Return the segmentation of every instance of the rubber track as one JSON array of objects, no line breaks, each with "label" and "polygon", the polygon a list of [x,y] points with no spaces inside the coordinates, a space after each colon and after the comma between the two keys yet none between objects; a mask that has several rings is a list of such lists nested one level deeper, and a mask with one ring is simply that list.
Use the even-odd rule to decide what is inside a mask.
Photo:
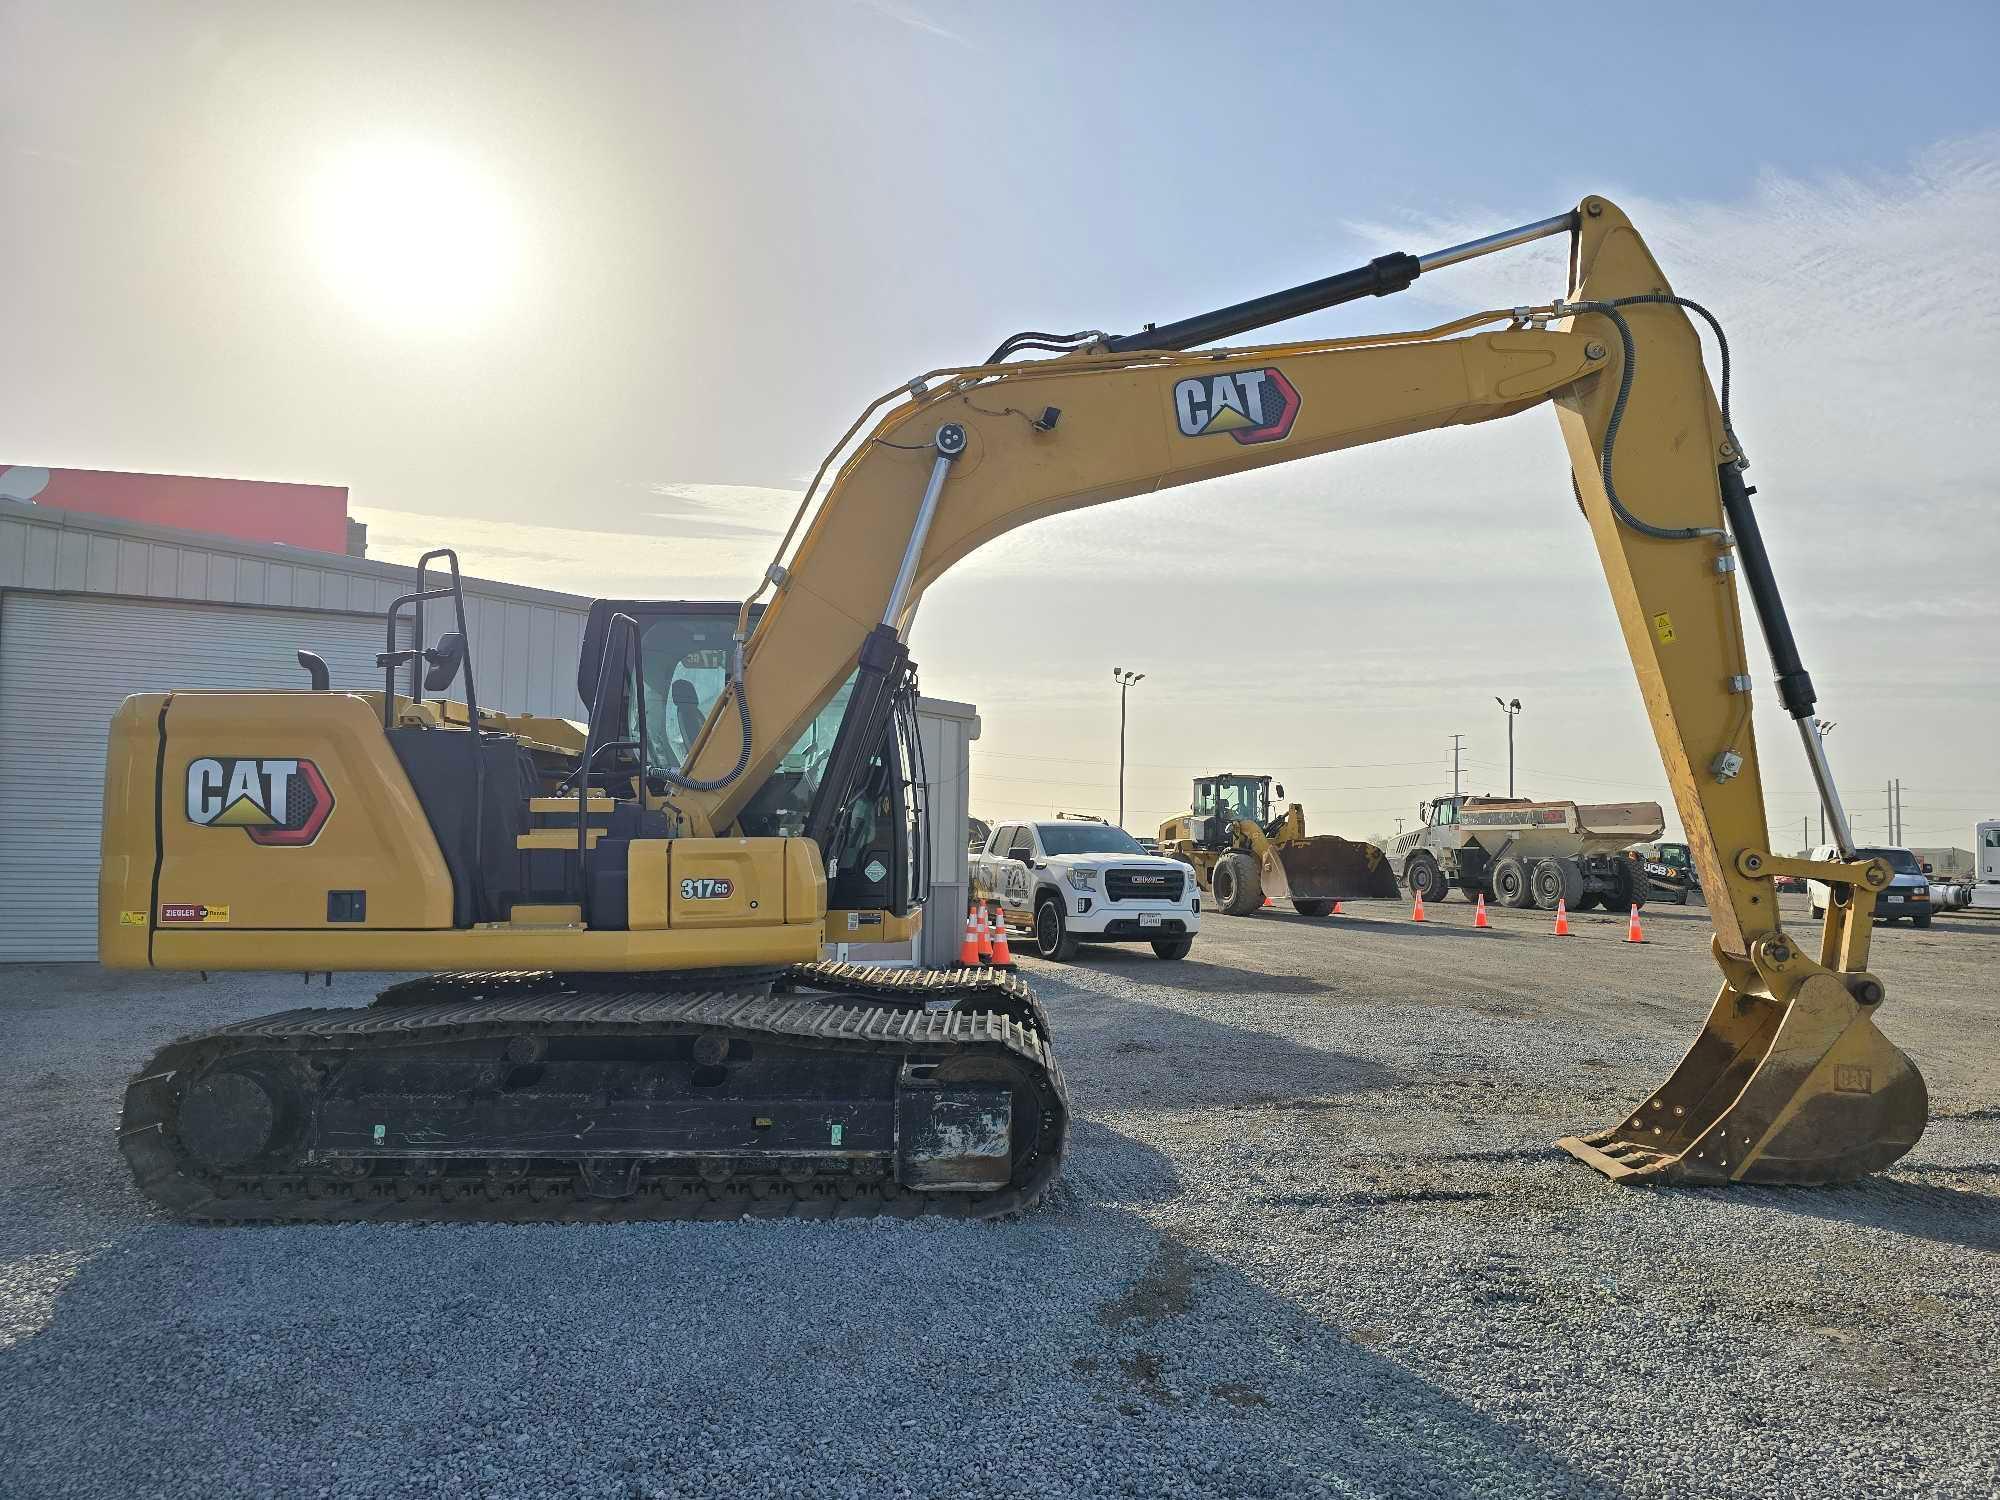
[{"label": "rubber track", "polygon": [[[1069,1104],[1061,1071],[1038,1028],[996,1009],[961,1006],[945,985],[931,991],[944,1005],[901,1003],[846,1005],[815,997],[738,989],[669,996],[631,984],[633,976],[596,976],[580,990],[570,976],[507,973],[443,976],[398,985],[368,1008],[299,1009],[226,1026],[170,1043],[128,1085],[119,1141],[144,1194],[179,1217],[212,1220],[582,1221],[895,1216],[997,1217],[1033,1207],[1057,1175],[1068,1132]],[[213,1174],[182,1158],[168,1130],[182,1080],[233,1054],[279,1051],[301,1054],[346,1050],[374,1039],[399,1044],[538,1036],[642,1037],[692,1029],[857,1055],[919,1051],[932,1058],[985,1056],[1011,1064],[1041,1099],[1041,1146],[1018,1165],[1009,1187],[991,1194],[916,1193],[884,1180],[824,1173],[798,1180],[749,1168],[745,1159],[720,1183],[665,1171],[640,1177],[631,1197],[600,1198],[584,1195],[574,1166],[506,1180],[462,1173],[424,1180],[402,1162],[383,1160],[361,1181],[342,1181],[329,1170]]]}]

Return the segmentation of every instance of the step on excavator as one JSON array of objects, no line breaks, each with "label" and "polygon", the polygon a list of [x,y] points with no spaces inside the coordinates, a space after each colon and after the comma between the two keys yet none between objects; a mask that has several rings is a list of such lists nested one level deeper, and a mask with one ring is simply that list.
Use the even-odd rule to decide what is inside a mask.
[{"label": "step on excavator", "polygon": [[[1886,1166],[1918,1140],[1928,1109],[1919,1071],[1876,1027],[1885,989],[1868,967],[1871,909],[1890,869],[1858,856],[1811,719],[1815,697],[1780,600],[1731,423],[1728,346],[1709,311],[1677,295],[1626,216],[1594,196],[1561,215],[1423,256],[1395,254],[1294,289],[1128,335],[1020,333],[980,362],[934,369],[871,402],[820,467],[760,584],[734,611],[612,600],[592,611],[578,674],[589,718],[573,730],[480,708],[455,557],[433,553],[386,619],[380,694],[329,691],[143,693],[120,707],[109,738],[100,898],[101,956],[111,967],[264,972],[399,971],[414,975],[363,1008],[292,1010],[183,1037],[146,1063],[127,1088],[121,1142],[143,1192],[173,1213],[201,1219],[575,1219],[1008,1212],[1034,1204],[1060,1168],[1069,1108],[1043,1009],[1014,975],[894,974],[819,961],[829,938],[910,935],[929,887],[908,628],[928,585],[981,544],[1041,517],[1227,474],[1552,405],[1714,924],[1721,992],[1683,1062],[1624,1116],[1559,1144],[1604,1175],[1631,1182],[1834,1183]],[[1211,346],[1318,309],[1397,292],[1460,262],[1554,234],[1570,237],[1570,282],[1562,299],[1471,314],[1423,331],[1249,346]],[[1765,817],[1738,585],[1747,586],[1840,857],[1806,862],[1773,853]],[[1779,875],[1824,880],[1832,894],[1816,950],[1782,930],[1772,882]],[[1721,388],[1710,387],[1692,314],[1716,333]],[[424,606],[449,606],[451,628],[430,642]]]}]

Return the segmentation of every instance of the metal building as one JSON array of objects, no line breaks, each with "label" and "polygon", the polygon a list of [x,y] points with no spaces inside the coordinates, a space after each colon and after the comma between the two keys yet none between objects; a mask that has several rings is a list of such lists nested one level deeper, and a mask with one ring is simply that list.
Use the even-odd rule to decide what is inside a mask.
[{"label": "metal building", "polygon": [[[306,686],[295,650],[309,648],[327,659],[334,687],[381,688],[374,655],[385,647],[383,611],[413,586],[414,570],[332,553],[211,536],[0,499],[0,893],[0,961],[93,959],[103,766],[110,714],[130,693],[175,688],[289,688]],[[482,703],[505,710],[581,717],[575,674],[588,600],[552,591],[467,579],[468,622]]]},{"label": "metal building", "polygon": [[[295,652],[304,647],[325,657],[334,688],[380,690],[385,610],[414,584],[414,570],[334,553],[229,538],[57,509],[0,497],[0,894],[0,962],[94,960],[103,767],[110,717],[126,695],[169,689],[304,688]],[[576,673],[587,598],[469,577],[465,582],[470,644],[482,706],[581,719]],[[971,705],[924,699],[918,715],[928,770],[936,893],[927,925],[944,929],[883,958],[908,957],[914,945],[928,962],[953,962],[965,904],[965,841],[969,745],[980,725]]]}]

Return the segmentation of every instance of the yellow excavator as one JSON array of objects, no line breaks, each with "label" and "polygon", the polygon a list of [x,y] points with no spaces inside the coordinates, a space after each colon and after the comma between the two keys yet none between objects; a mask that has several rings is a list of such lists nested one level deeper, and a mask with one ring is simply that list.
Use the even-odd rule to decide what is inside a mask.
[{"label": "yellow excavator", "polygon": [[[928,585],[980,545],[1042,516],[1552,403],[1714,924],[1721,993],[1674,1073],[1607,1128],[1559,1144],[1602,1173],[1624,1181],[1825,1183],[1880,1169],[1912,1147],[1928,1118],[1922,1076],[1875,1026],[1885,990],[1867,966],[1871,909],[1891,870],[1857,855],[1810,717],[1815,701],[1777,590],[1730,418],[1729,348],[1711,314],[1677,294],[1624,214],[1594,196],[1561,215],[1427,255],[1394,254],[1307,285],[1138,333],[1016,334],[982,362],[934,369],[870,403],[820,468],[757,591],[733,610],[622,600],[594,610],[578,673],[589,721],[571,736],[479,708],[453,557],[387,614],[382,692],[186,692],[138,695],[117,712],[109,745],[99,923],[106,964],[181,970],[400,970],[417,975],[363,1008],[297,1010],[199,1033],[165,1047],[129,1084],[120,1138],[143,1191],[175,1213],[206,1218],[598,1218],[1007,1212],[1034,1202],[1058,1171],[1069,1113],[1044,1014],[1019,981],[858,970],[819,962],[827,938],[913,932],[928,888],[908,628]],[[1423,331],[1218,349],[1216,342],[1339,303],[1397,292],[1456,263],[1554,234],[1570,237],[1570,282],[1562,299],[1472,314]],[[1814,863],[1772,851],[1763,804],[1738,582],[1747,587],[1842,858]],[[1783,932],[1773,884],[1780,875],[1824,880],[1833,894],[1816,950]],[[456,628],[429,645],[424,605],[449,605]],[[1719,401],[1691,315],[1715,331]]]}]

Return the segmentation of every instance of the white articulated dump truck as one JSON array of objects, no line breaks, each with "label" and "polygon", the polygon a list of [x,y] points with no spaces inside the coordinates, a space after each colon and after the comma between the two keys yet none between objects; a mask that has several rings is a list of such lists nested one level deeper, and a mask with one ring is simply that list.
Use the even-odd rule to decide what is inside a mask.
[{"label": "white articulated dump truck", "polygon": [[1659,803],[1582,804],[1493,797],[1451,796],[1431,799],[1417,808],[1422,826],[1391,841],[1389,859],[1405,887],[1428,900],[1440,899],[1456,886],[1469,901],[1483,894],[1503,906],[1554,909],[1560,900],[1579,912],[1602,906],[1615,911],[1646,903],[1650,890],[1642,861],[1627,852],[1627,845],[1655,840],[1666,826]]}]

